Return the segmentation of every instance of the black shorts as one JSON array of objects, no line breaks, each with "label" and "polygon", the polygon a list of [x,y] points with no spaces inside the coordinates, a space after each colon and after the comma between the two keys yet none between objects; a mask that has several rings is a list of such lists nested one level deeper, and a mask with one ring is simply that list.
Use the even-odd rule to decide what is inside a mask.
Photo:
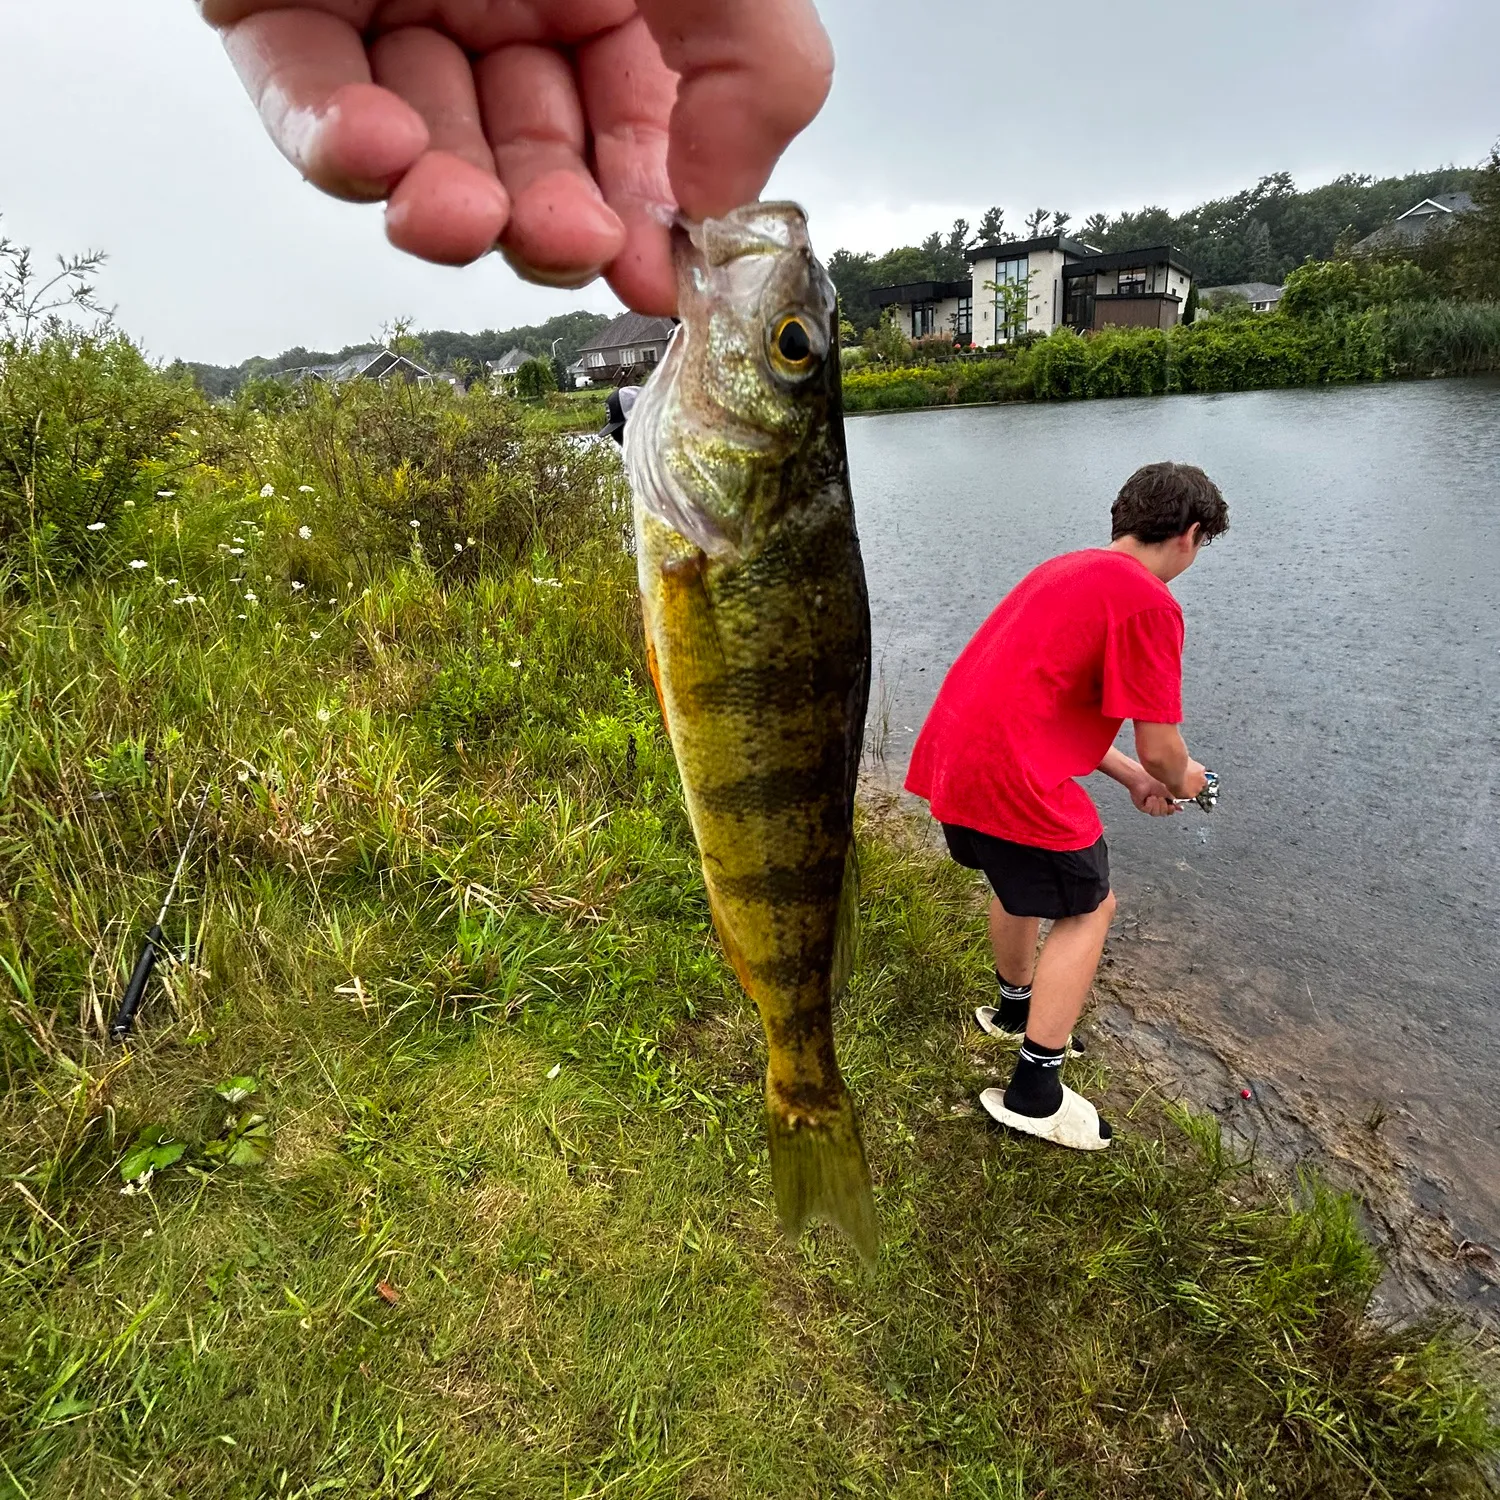
[{"label": "black shorts", "polygon": [[952,857],[964,867],[983,871],[1002,906],[1010,915],[1054,919],[1088,914],[1099,907],[1110,892],[1108,849],[1103,836],[1093,845],[1078,851],[1054,851],[1012,842],[958,825],[941,825]]}]

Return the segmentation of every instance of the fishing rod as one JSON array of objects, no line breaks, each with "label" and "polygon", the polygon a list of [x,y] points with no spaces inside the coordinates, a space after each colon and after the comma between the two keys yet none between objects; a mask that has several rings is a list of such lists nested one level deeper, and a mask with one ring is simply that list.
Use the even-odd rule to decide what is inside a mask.
[{"label": "fishing rod", "polygon": [[1205,770],[1205,785],[1194,798],[1176,798],[1168,799],[1176,806],[1182,808],[1196,805],[1206,813],[1212,812],[1217,805],[1220,783],[1218,775],[1212,771]]},{"label": "fishing rod", "polygon": [[111,1039],[118,1042],[128,1039],[152,972],[159,956],[170,951],[163,937],[162,926],[170,906],[175,897],[190,850],[197,834],[210,789],[210,783],[205,786],[186,840],[183,846],[169,887],[154,924],[148,933],[118,1009],[108,1029]]}]

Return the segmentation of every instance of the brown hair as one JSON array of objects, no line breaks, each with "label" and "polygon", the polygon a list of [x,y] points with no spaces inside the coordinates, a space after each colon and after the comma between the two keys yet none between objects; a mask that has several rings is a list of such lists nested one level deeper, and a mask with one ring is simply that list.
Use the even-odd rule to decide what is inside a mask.
[{"label": "brown hair", "polygon": [[1126,481],[1112,507],[1112,539],[1130,536],[1148,545],[1180,536],[1196,522],[1205,545],[1229,529],[1228,507],[1220,491],[1200,467],[1172,462],[1161,462],[1143,466]]}]

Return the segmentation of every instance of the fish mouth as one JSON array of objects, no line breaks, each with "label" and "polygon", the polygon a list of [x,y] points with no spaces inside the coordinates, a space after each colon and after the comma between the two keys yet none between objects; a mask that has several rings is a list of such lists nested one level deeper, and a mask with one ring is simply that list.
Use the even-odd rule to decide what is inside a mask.
[{"label": "fish mouth", "polygon": [[754,255],[783,255],[791,252],[812,253],[805,211],[796,202],[784,201],[743,205],[721,217],[695,221],[679,216],[674,227],[674,242],[680,245],[683,238],[690,243],[708,267],[717,268],[742,257]]}]

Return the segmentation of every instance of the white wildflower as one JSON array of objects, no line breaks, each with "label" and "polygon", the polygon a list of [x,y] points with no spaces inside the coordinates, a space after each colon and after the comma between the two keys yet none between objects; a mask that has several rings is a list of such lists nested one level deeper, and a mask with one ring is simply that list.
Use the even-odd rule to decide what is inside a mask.
[{"label": "white wildflower", "polygon": [[508,664],[513,668],[520,668],[522,664],[519,659],[515,660],[511,660]]},{"label": "white wildflower", "polygon": [[315,642],[321,639],[321,632],[317,631],[312,631],[310,634],[310,639]]},{"label": "white wildflower", "polygon": [[304,541],[310,540],[312,536],[312,532],[310,526],[303,525],[298,528],[297,536]]},{"label": "white wildflower", "polygon": [[270,483],[266,483],[260,491],[261,498],[272,498],[275,494],[274,486]]},{"label": "white wildflower", "polygon": [[258,602],[258,596],[252,591],[246,591],[244,595],[245,600],[252,603]]},{"label": "white wildflower", "polygon": [[161,490],[156,492],[157,498],[174,498],[177,493],[173,490]]},{"label": "white wildflower", "polygon": [[533,576],[532,581],[539,586],[556,587],[561,587],[561,581],[557,579],[538,577]]},{"label": "white wildflower", "polygon": [[122,502],[124,508],[136,508],[136,502],[132,499],[127,499]]},{"label": "white wildflower", "polygon": [[315,828],[313,824],[309,823],[304,823],[300,825],[300,834],[304,837],[309,837],[315,832]]},{"label": "white wildflower", "polygon": [[238,544],[244,544],[246,538],[239,536],[234,536],[233,541]]},{"label": "white wildflower", "polygon": [[130,561],[129,566],[132,570],[141,570],[149,566],[146,560],[137,558]]},{"label": "white wildflower", "polygon": [[472,546],[477,545],[476,538],[473,536],[467,536],[466,541],[467,545]]},{"label": "white wildflower", "polygon": [[420,521],[412,518],[409,522],[410,528],[415,530],[420,528]]},{"label": "white wildflower", "polygon": [[237,779],[242,783],[247,783],[250,777],[250,771],[246,769],[241,769],[237,771]]},{"label": "white wildflower", "polygon": [[290,586],[293,592],[302,591],[306,585],[299,581],[293,581]]},{"label": "white wildflower", "polygon": [[231,556],[243,556],[245,551],[244,547],[231,547],[227,549]]},{"label": "white wildflower", "polygon": [[299,486],[299,492],[302,493],[309,494],[314,493],[314,487],[306,484]]},{"label": "white wildflower", "polygon": [[454,544],[454,549],[455,553],[461,553],[464,549],[464,544],[456,542]]},{"label": "white wildflower", "polygon": [[201,597],[194,594],[187,594],[174,599],[174,604],[194,604],[201,601]]},{"label": "white wildflower", "polygon": [[91,523],[87,525],[86,530],[90,532],[99,532],[105,530],[105,523],[101,521],[99,522]]},{"label": "white wildflower", "polygon": [[179,586],[180,580],[175,577],[170,577],[160,581],[162,581],[166,586]]},{"label": "white wildflower", "polygon": [[248,617],[246,613],[238,613],[235,617],[239,620],[247,620]]},{"label": "white wildflower", "polygon": [[316,713],[316,717],[319,723],[326,724],[330,722],[331,718],[331,711],[325,707],[320,707]]}]

